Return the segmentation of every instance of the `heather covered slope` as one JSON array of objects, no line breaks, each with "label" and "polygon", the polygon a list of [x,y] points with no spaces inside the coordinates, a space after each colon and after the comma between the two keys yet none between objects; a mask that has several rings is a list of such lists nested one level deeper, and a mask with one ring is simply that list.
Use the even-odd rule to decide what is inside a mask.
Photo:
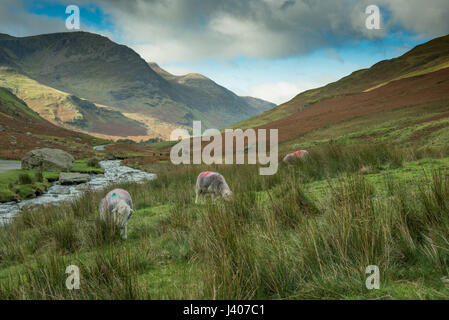
[{"label": "heather covered slope", "polygon": [[[417,118],[408,120],[412,122],[439,115],[438,122],[447,117],[449,109],[449,67],[429,74],[398,80],[371,91],[325,99],[316,103],[308,108],[262,126],[266,128],[279,128],[279,142],[294,141],[309,133],[316,132],[338,125],[344,125],[350,133],[356,130],[350,122],[360,117],[377,117],[376,126],[383,125],[393,131],[399,128],[394,121],[398,123],[404,122],[403,115],[418,107],[422,110],[422,114],[416,114]],[[379,122],[379,115],[386,112],[390,112],[388,117]],[[338,138],[332,132],[327,138],[328,140]],[[399,109],[403,112],[393,112]]]},{"label": "heather covered slope", "polygon": [[[265,125],[272,126],[271,122],[289,118],[290,119],[298,117],[303,110],[316,107],[320,103],[327,99],[344,99],[353,95],[369,92],[387,85],[392,84],[392,82],[407,78],[423,76],[443,69],[449,67],[449,35],[443,37],[437,38],[414,48],[400,57],[379,62],[368,69],[364,69],[353,72],[352,74],[337,81],[320,88],[309,90],[299,94],[291,100],[271,110],[254,117],[233,125],[233,127],[239,127],[244,128],[261,126]],[[397,99],[408,96],[404,92],[398,93]],[[413,87],[408,87],[406,92],[413,92]],[[432,99],[438,99],[438,96],[433,95]],[[382,91],[376,91],[377,94],[382,94]],[[298,127],[302,127],[302,123],[298,123]],[[281,131],[283,127],[278,127]],[[375,99],[371,102],[376,103]]]},{"label": "heather covered slope", "polygon": [[95,138],[81,133],[70,131],[52,124],[41,117],[7,89],[0,87],[0,158],[5,159],[21,159],[25,153],[37,147],[46,147],[63,149],[73,153],[78,157],[85,156],[92,153],[92,145],[105,143],[104,140]]},{"label": "heather covered slope", "polygon": [[44,85],[90,101],[133,116],[133,119],[152,125],[151,130],[167,136],[166,131],[159,130],[159,126],[166,128],[168,123],[178,126],[192,126],[192,120],[202,120],[205,126],[223,127],[260,113],[260,108],[255,108],[244,99],[215,84],[203,89],[188,85],[191,79],[183,85],[167,80],[156,72],[135,52],[126,46],[117,44],[102,36],[85,32],[70,32],[18,38],[0,34],[0,65],[6,66]]}]

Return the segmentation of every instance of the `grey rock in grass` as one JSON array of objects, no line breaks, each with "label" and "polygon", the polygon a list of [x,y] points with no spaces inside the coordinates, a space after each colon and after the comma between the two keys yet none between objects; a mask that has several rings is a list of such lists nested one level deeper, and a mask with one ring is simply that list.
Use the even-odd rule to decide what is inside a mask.
[{"label": "grey rock in grass", "polygon": [[70,171],[73,166],[74,159],[72,155],[62,150],[58,149],[42,148],[43,149],[36,149],[28,152],[22,160],[22,169],[34,169],[48,171]]},{"label": "grey rock in grass", "polygon": [[74,173],[69,173],[61,172],[59,178],[59,184],[64,185],[79,184],[84,183],[90,181],[90,175],[88,174]]}]

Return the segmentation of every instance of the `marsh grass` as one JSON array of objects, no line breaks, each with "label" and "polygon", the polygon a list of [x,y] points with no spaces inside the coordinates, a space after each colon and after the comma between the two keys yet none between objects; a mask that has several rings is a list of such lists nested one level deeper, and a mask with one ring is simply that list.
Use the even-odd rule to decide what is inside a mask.
[{"label": "marsh grass", "polygon": [[[3,227],[0,233],[0,299],[140,299],[179,298],[210,299],[391,298],[449,298],[449,291],[439,278],[448,274],[449,252],[449,178],[446,170],[426,170],[425,182],[414,187],[388,172],[401,168],[403,161],[414,157],[410,152],[384,146],[351,146],[329,145],[310,151],[311,160],[288,166],[282,165],[274,176],[258,176],[257,166],[162,166],[157,179],[143,184],[126,184],[119,186],[127,189],[133,197],[136,211],[129,223],[129,240],[123,241],[115,227],[98,219],[98,203],[108,190],[88,193],[73,203],[24,212],[12,223]],[[194,205],[196,176],[205,169],[222,173],[235,194],[229,201],[207,202],[203,205]],[[81,272],[81,289],[72,291],[65,289],[65,268],[71,264],[79,265]],[[375,264],[381,269],[381,290],[370,291],[365,288],[366,266]],[[369,177],[377,174],[360,172],[365,165],[382,175],[382,183],[374,183]],[[322,181],[326,188],[310,191],[308,183]]]}]

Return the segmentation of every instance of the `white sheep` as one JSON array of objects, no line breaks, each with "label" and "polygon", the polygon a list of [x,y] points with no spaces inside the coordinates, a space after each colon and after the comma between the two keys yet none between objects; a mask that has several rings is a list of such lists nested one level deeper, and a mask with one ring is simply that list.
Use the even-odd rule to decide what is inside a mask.
[{"label": "white sheep", "polygon": [[232,193],[224,178],[221,174],[215,172],[205,171],[206,172],[201,172],[198,176],[196,184],[196,198],[195,203],[198,203],[199,196],[201,196],[203,204],[205,199],[206,194],[210,194],[213,202],[215,201],[215,196],[220,196],[227,201],[232,195]]},{"label": "white sheep", "polygon": [[287,154],[283,159],[283,162],[287,164],[289,164],[293,163],[299,159],[304,160],[306,160],[309,156],[309,154],[307,150],[299,150],[292,153]]},{"label": "white sheep", "polygon": [[109,219],[120,228],[122,238],[125,239],[127,238],[127,223],[131,216],[133,212],[133,204],[132,199],[130,195],[126,190],[120,189],[114,189],[107,194],[100,202],[100,218],[104,221],[108,221]]}]

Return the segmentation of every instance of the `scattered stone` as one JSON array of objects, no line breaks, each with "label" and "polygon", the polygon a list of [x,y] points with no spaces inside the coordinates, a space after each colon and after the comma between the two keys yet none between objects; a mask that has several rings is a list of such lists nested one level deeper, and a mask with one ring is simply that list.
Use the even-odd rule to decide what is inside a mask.
[{"label": "scattered stone", "polygon": [[59,182],[61,185],[65,185],[78,184],[85,183],[90,181],[90,175],[88,174],[74,173],[68,173],[62,172],[59,177]]},{"label": "scattered stone", "polygon": [[72,155],[62,150],[58,149],[43,148],[41,149],[36,149],[28,152],[22,160],[22,169],[34,169],[48,171],[69,171],[73,167],[73,163],[74,159]]}]

